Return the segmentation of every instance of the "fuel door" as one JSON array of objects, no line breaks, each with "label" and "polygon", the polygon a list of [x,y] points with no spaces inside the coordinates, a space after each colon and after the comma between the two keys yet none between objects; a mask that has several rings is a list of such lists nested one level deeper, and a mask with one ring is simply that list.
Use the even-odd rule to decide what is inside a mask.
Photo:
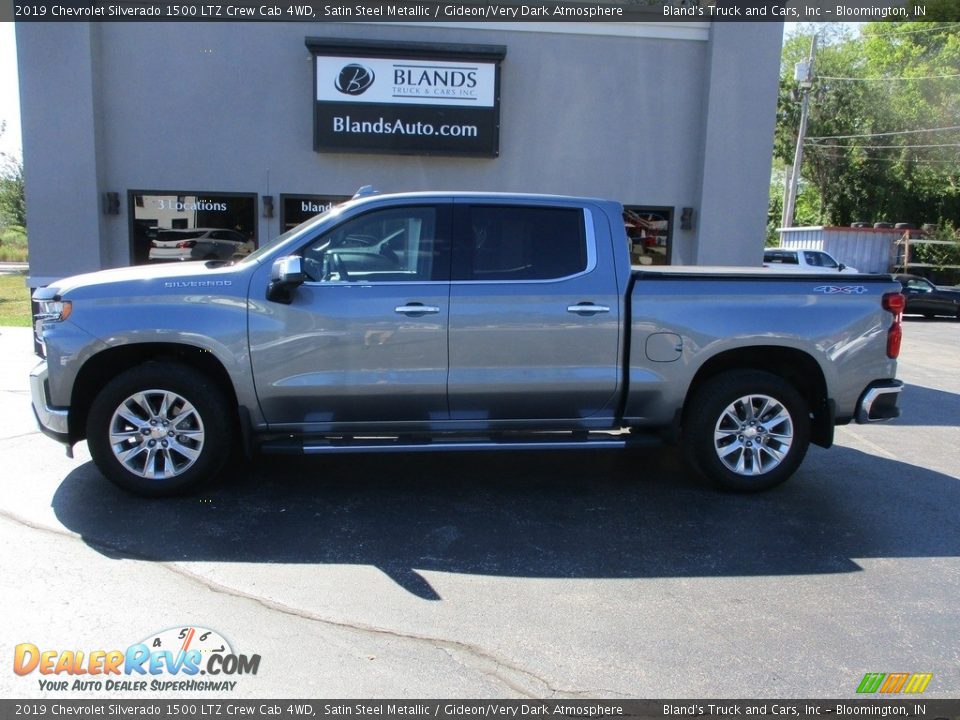
[{"label": "fuel door", "polygon": [[655,362],[672,362],[678,360],[681,356],[683,345],[682,337],[674,333],[664,332],[657,332],[648,336],[645,345],[645,354],[648,359]]}]

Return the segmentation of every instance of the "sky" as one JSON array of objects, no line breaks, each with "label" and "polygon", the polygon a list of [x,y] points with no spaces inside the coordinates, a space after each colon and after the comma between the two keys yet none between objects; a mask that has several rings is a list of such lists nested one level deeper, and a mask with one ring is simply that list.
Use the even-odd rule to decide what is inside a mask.
[{"label": "sky", "polygon": [[[6,130],[0,138],[0,151],[22,158],[18,80],[14,23],[10,22],[0,22],[0,121],[6,121]],[[798,23],[785,23],[784,34],[789,35],[797,30]],[[858,26],[863,23],[849,23],[853,26]]]}]

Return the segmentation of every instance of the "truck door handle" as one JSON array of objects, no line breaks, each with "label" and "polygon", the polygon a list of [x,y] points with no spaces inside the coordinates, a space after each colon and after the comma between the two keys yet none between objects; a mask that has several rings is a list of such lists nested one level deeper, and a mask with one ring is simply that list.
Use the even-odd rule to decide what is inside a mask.
[{"label": "truck door handle", "polygon": [[567,306],[567,312],[577,314],[586,315],[610,312],[610,306],[598,305],[587,302]]},{"label": "truck door handle", "polygon": [[429,314],[436,314],[440,312],[440,308],[436,306],[429,306],[418,303],[409,303],[406,305],[395,307],[395,313],[404,314],[409,316]]}]

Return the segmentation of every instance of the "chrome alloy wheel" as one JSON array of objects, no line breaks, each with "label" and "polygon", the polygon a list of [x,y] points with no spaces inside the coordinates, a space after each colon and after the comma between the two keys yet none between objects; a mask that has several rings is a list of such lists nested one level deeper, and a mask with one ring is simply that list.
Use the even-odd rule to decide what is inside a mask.
[{"label": "chrome alloy wheel", "polygon": [[113,413],[109,427],[109,443],[115,458],[129,471],[143,478],[165,480],[179,476],[194,464],[202,452],[204,441],[204,425],[198,412],[188,400],[174,392],[158,389],[151,389],[135,393],[122,402]]},{"label": "chrome alloy wheel", "polygon": [[781,402],[767,395],[751,394],[739,398],[726,407],[717,421],[714,431],[714,446],[718,457],[729,470],[741,476],[755,476],[767,473],[779,466],[787,455],[794,439],[794,425],[790,413]]}]

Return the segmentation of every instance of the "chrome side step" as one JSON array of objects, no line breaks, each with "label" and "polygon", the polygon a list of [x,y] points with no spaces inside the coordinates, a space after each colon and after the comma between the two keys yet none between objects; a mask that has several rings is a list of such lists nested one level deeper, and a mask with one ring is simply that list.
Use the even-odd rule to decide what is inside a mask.
[{"label": "chrome side step", "polygon": [[303,454],[385,453],[398,452],[432,452],[505,450],[510,451],[557,449],[574,449],[578,450],[602,448],[610,449],[623,448],[628,444],[623,439],[596,441],[552,441],[460,442],[440,441],[428,443],[366,443],[356,442],[340,444],[336,443],[303,445]]},{"label": "chrome side step", "polygon": [[577,438],[567,433],[546,433],[544,438],[533,438],[529,435],[515,438],[466,438],[462,436],[442,437],[417,441],[399,437],[364,437],[348,438],[340,437],[322,438],[314,437],[301,440],[290,438],[262,444],[261,451],[268,453],[299,454],[307,455],[365,453],[415,453],[448,452],[565,450],[620,449],[631,447],[648,447],[661,444],[659,437],[639,434],[619,435],[601,433],[599,438],[589,439],[582,436]]}]

